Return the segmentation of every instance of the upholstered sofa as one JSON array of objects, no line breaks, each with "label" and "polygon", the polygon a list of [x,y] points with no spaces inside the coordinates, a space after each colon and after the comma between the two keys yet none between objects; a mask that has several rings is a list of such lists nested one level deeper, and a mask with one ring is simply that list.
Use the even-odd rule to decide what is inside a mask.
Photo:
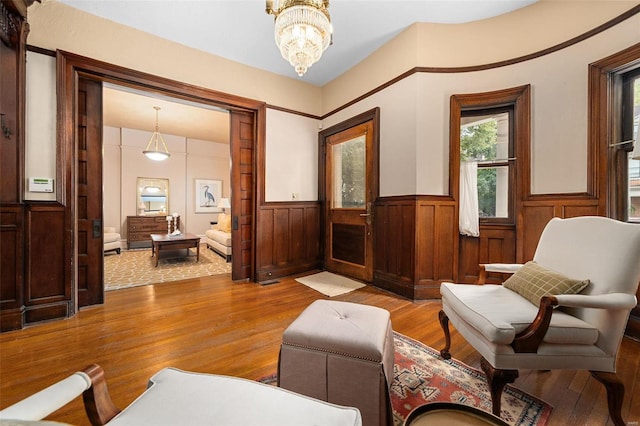
[{"label": "upholstered sofa", "polygon": [[111,251],[116,251],[117,254],[120,254],[121,250],[121,237],[119,233],[117,233],[115,227],[105,227],[104,230],[103,241],[104,239],[104,248],[103,250],[105,253]]},{"label": "upholstered sofa", "polygon": [[213,426],[268,425],[290,426],[309,425],[362,426],[362,418],[358,408],[341,406],[312,398],[273,386],[241,378],[185,371],[169,367],[160,370],[150,380],[146,391],[122,411],[114,405],[108,391],[104,371],[97,365],[92,365],[0,411],[0,423],[9,425],[44,424],[38,422],[82,394],[86,412],[92,425],[209,425]]},{"label": "upholstered sofa", "polygon": [[218,222],[210,227],[212,228],[205,232],[205,241],[208,247],[226,259],[227,263],[231,261],[232,251],[231,217],[231,216],[221,212],[218,216]]}]

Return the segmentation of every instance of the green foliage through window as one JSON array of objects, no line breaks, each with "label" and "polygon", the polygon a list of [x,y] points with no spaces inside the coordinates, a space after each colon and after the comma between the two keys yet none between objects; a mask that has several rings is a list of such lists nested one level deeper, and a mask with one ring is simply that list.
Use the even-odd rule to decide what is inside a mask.
[{"label": "green foliage through window", "polygon": [[497,149],[497,123],[494,119],[483,123],[461,128],[461,161],[480,160],[491,160],[496,159]]},{"label": "green foliage through window", "polygon": [[[497,156],[497,122],[494,118],[477,124],[464,127],[461,128],[461,161],[484,160],[495,160]],[[494,167],[479,167],[477,177],[478,197],[479,217],[496,217],[497,181],[497,169]]]},{"label": "green foliage through window", "polygon": [[365,141],[364,136],[344,143],[339,145],[341,154],[341,182],[342,208],[358,208],[365,206],[365,191],[366,187],[365,182]]}]

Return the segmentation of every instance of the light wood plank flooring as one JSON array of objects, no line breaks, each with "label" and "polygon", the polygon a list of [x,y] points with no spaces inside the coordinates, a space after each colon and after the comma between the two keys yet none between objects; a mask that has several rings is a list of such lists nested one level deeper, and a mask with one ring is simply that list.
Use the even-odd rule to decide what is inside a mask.
[{"label": "light wood plank flooring", "polygon": [[[282,332],[312,301],[326,297],[288,278],[266,287],[253,283],[232,283],[227,275],[106,292],[105,305],[84,309],[73,318],[34,326],[0,335],[0,407],[5,407],[94,362],[104,367],[113,401],[122,409],[144,391],[148,378],[166,365],[188,370],[257,379],[275,373]],[[604,388],[586,372],[563,371],[549,372],[521,371],[516,386],[554,405],[550,425],[609,425]],[[370,286],[361,289],[333,299],[379,306],[390,311],[394,330],[439,349],[443,343],[443,336],[437,318],[440,301],[413,302]],[[630,425],[638,425],[640,418],[640,342],[624,339],[619,364],[619,375],[624,379],[627,391],[622,414]],[[52,415],[50,419],[78,425],[88,424],[80,398]],[[454,331],[452,349],[453,357],[479,369],[479,355]]]}]

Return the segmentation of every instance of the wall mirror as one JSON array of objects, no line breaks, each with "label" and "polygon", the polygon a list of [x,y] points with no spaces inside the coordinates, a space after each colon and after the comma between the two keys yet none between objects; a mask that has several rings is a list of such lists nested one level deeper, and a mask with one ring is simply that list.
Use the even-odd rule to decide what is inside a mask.
[{"label": "wall mirror", "polygon": [[152,178],[138,177],[137,182],[137,197],[136,202],[138,215],[158,215],[165,214],[169,211],[169,179],[161,178]]}]

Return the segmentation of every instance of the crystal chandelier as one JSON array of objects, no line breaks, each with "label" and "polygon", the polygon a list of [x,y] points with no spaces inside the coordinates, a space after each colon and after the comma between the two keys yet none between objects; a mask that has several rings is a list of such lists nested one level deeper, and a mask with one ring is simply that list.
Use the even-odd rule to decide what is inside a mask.
[{"label": "crystal chandelier", "polygon": [[288,60],[299,76],[304,75],[308,68],[318,61],[323,53],[332,42],[332,27],[328,10],[330,0],[279,0],[278,6],[274,9],[272,0],[266,0],[266,12],[275,16],[275,41],[284,59]]},{"label": "crystal chandelier", "polygon": [[[170,156],[167,147],[163,138],[159,131],[158,118],[158,112],[161,108],[157,106],[152,107],[156,110],[156,123],[155,130],[152,135],[143,153],[147,157],[152,160],[158,161],[162,161],[166,159]],[[163,150],[160,150],[159,141],[162,144]]]}]

